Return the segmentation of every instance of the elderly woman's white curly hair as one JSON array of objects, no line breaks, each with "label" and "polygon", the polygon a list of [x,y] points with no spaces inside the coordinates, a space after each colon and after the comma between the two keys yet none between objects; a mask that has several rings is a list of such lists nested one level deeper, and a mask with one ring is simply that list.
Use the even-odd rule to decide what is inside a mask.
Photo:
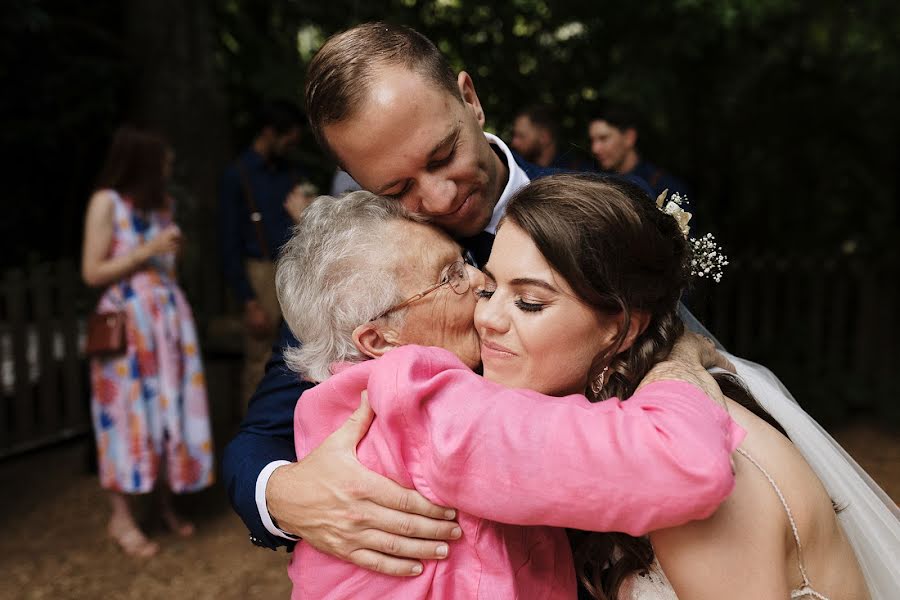
[{"label": "elderly woman's white curly hair", "polygon": [[[304,211],[302,222],[295,227],[291,238],[282,248],[277,261],[276,280],[277,295],[285,322],[302,345],[284,349],[284,359],[290,369],[313,381],[322,381],[330,376],[330,364],[337,362],[358,362],[368,359],[354,345],[352,334],[356,327],[365,323],[401,300],[395,271],[387,253],[394,245],[386,237],[386,224],[400,220],[417,220],[396,201],[383,198],[365,191],[356,191],[339,198],[321,196]],[[404,310],[390,318],[402,321]]]}]

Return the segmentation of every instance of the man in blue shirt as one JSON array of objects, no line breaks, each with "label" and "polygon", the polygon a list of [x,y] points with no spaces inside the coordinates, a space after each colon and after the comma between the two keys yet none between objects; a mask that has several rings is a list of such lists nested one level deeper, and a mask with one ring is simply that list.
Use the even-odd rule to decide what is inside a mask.
[{"label": "man in blue shirt", "polygon": [[672,193],[677,192],[683,196],[687,195],[688,189],[684,183],[665,171],[641,157],[637,147],[638,135],[638,122],[633,112],[627,107],[610,103],[606,103],[595,108],[589,122],[588,129],[592,154],[603,171],[636,177],[646,182],[653,191],[656,198],[666,188]]},{"label": "man in blue shirt", "polygon": [[533,105],[520,110],[514,120],[510,147],[522,156],[525,160],[538,166],[569,171],[594,171],[593,165],[581,155],[582,150],[572,147],[561,150],[559,125],[555,112],[549,105]]},{"label": "man in blue shirt", "polygon": [[249,399],[261,378],[281,321],[281,314],[275,293],[273,260],[278,250],[289,237],[294,220],[292,213],[297,202],[303,200],[301,188],[297,188],[299,172],[286,164],[285,155],[298,143],[303,116],[296,107],[286,102],[271,102],[261,111],[257,133],[251,144],[225,171],[220,186],[220,241],[224,271],[227,283],[243,308],[245,329],[244,350],[245,354],[242,375],[242,403]]}]

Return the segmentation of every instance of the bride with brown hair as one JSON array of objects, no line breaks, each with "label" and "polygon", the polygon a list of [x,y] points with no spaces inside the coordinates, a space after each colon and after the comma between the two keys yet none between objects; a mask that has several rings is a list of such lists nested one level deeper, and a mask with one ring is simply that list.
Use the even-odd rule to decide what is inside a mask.
[{"label": "bride with brown hair", "polygon": [[[699,461],[679,470],[689,480],[704,460],[719,461],[711,446],[674,429],[635,428],[647,415],[668,410],[665,400],[651,407],[640,397],[642,380],[669,357],[684,329],[677,307],[690,277],[692,254],[679,222],[655,206],[640,189],[616,179],[561,174],[532,182],[509,202],[481,283],[469,267],[457,267],[459,246],[429,239],[422,223],[358,236],[362,261],[322,267],[316,240],[352,239],[334,215],[350,198],[314,202],[278,263],[278,290],[287,323],[305,346],[285,355],[291,367],[321,384],[303,395],[295,413],[296,451],[302,458],[358,406],[360,392],[366,388],[376,417],[358,449],[360,462],[420,491],[433,502],[459,508],[463,536],[451,544],[446,561],[427,561],[420,577],[396,579],[332,560],[301,541],[291,562],[295,597],[376,597],[404,592],[402,597],[574,597],[565,580],[577,570],[596,598],[869,598],[865,583],[897,586],[896,567],[872,560],[849,541],[842,526],[869,488],[846,498],[825,487],[791,442],[766,421],[767,416],[740,386],[720,377],[729,397],[725,407],[748,434],[734,458],[736,489],[716,511],[658,528],[648,521],[683,509],[691,495],[683,485],[646,485],[672,466],[665,447]],[[541,527],[502,527],[502,523],[626,531],[638,537],[589,533],[573,536],[576,557],[548,554],[546,543],[528,537]],[[791,401],[781,391],[754,377],[753,364],[739,362],[750,388],[774,407]],[[445,315],[464,312],[475,288],[474,319],[455,318],[449,331]],[[704,409],[685,417],[684,424],[718,417]],[[727,448],[733,448],[743,435],[721,430]],[[601,409],[612,421],[587,421],[593,409]],[[458,359],[441,349],[401,346],[417,343],[457,350]],[[895,530],[884,532],[888,549],[900,539]],[[865,507],[882,516],[890,508],[876,503]],[[425,343],[422,335],[437,324],[439,332]],[[484,378],[471,373],[480,355]],[[831,498],[849,507],[837,516]],[[341,361],[361,364],[333,369],[328,366]],[[366,301],[366,315],[349,312]],[[392,277],[404,284],[398,289],[385,285]],[[435,269],[432,281],[417,271]],[[392,204],[368,198],[386,211]],[[470,351],[475,332],[480,353]],[[568,419],[569,409],[584,416]]]},{"label": "bride with brown hair", "polygon": [[[711,517],[651,533],[648,538],[635,538],[622,534],[588,534],[576,546],[576,565],[587,588],[598,598],[642,599],[868,598],[865,581],[827,490],[789,439],[736,380],[720,376],[728,412],[748,433],[735,455],[736,487]],[[680,256],[690,256],[688,240],[670,227],[648,225],[662,217],[673,222],[628,186],[581,176],[560,176],[534,182],[511,201],[485,272],[490,290],[476,310],[476,321],[483,344],[524,337],[520,329],[548,330],[550,316],[528,317],[514,308],[519,295],[530,293],[529,308],[554,306],[541,287],[514,284],[536,269],[568,284],[580,300],[604,314],[624,316],[624,321],[646,318],[646,324],[632,346],[622,353],[615,342],[597,360],[609,374],[594,400],[630,397],[643,374],[667,355],[684,329],[675,305],[688,283],[689,271]],[[510,385],[530,387],[550,372],[522,362],[495,359],[493,354],[483,353],[484,377]],[[658,258],[665,247],[676,248],[674,262]],[[519,335],[509,332],[520,322]]]}]

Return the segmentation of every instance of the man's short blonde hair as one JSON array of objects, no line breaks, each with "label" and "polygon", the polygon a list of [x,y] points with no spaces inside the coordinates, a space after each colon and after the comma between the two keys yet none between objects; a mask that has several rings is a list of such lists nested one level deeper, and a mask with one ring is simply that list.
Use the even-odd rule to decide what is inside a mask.
[{"label": "man's short blonde hair", "polygon": [[353,117],[367,97],[372,82],[378,75],[380,66],[402,66],[423,76],[428,81],[461,101],[455,74],[445,56],[427,37],[408,27],[372,21],[331,36],[317,53],[309,65],[305,93],[306,109],[312,131],[321,148],[336,158],[324,135],[325,126]]}]

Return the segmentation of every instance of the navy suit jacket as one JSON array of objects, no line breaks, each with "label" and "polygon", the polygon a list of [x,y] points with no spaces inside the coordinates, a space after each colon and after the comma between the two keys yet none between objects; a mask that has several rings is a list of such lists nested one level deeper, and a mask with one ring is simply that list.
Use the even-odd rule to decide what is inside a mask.
[{"label": "navy suit jacket", "polygon": [[[305,390],[311,388],[313,384],[301,381],[296,374],[288,370],[283,359],[282,348],[299,344],[287,326],[282,325],[280,338],[267,365],[264,377],[250,401],[247,414],[236,437],[226,446],[222,463],[223,477],[232,506],[247,526],[253,543],[273,550],[280,546],[292,547],[294,543],[269,533],[261,521],[255,498],[256,483],[259,474],[267,464],[277,460],[296,461],[293,431],[293,413],[297,401]],[[472,253],[479,265],[487,261],[493,237],[485,232],[462,242]],[[561,171],[543,168],[527,163],[518,156],[514,155],[517,163],[532,180]],[[640,185],[650,194],[649,188],[638,180],[631,180]]]}]

